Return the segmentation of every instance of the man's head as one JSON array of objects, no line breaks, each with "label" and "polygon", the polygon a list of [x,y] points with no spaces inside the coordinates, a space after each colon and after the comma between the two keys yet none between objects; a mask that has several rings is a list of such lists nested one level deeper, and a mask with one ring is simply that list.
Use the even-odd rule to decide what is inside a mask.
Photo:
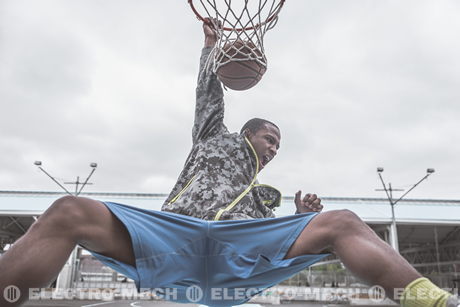
[{"label": "man's head", "polygon": [[249,140],[253,146],[255,150],[259,160],[259,170],[263,169],[274,157],[276,155],[280,145],[280,131],[278,127],[273,123],[267,120],[262,119],[258,118],[253,118],[244,125],[241,130],[241,134],[244,134]]}]

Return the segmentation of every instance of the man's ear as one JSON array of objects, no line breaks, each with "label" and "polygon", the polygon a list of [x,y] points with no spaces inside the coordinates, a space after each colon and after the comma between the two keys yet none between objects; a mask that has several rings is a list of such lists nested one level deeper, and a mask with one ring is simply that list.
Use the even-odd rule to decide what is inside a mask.
[{"label": "man's ear", "polygon": [[246,129],[242,132],[242,136],[243,135],[248,138],[251,136],[251,132],[248,128]]}]

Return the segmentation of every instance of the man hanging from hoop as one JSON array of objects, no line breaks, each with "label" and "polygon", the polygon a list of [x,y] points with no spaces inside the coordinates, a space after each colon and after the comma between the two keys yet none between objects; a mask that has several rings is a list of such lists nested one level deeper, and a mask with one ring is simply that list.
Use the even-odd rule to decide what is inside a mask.
[{"label": "man hanging from hoop", "polygon": [[[55,278],[77,244],[87,248],[101,261],[134,280],[139,289],[155,288],[176,293],[171,299],[182,302],[192,302],[215,306],[229,306],[243,303],[264,289],[276,284],[324,257],[330,252],[335,253],[350,271],[371,284],[383,287],[390,298],[401,301],[402,306],[446,307],[457,306],[457,299],[425,279],[351,211],[342,210],[319,213],[323,207],[319,198],[314,194],[301,195],[300,190],[295,197],[296,214],[274,219],[273,209],[280,204],[281,195],[275,188],[257,183],[257,175],[277,154],[281,137],[280,129],[273,123],[260,119],[252,119],[245,124],[240,133],[229,133],[223,122],[224,108],[222,87],[215,74],[203,68],[217,36],[209,25],[204,23],[205,45],[202,52],[197,90],[195,120],[192,134],[193,146],[177,182],[161,211],[146,210],[124,205],[71,196],[62,197],[54,202],[21,239],[16,242],[0,259],[0,293],[10,285],[14,285],[27,295],[30,288],[44,287]],[[11,303],[0,295],[0,306],[14,306],[28,298],[24,294],[19,302]],[[201,290],[191,297],[187,291],[192,287]],[[404,289],[401,297],[395,296],[399,289]],[[423,290],[430,295],[418,295]]]}]

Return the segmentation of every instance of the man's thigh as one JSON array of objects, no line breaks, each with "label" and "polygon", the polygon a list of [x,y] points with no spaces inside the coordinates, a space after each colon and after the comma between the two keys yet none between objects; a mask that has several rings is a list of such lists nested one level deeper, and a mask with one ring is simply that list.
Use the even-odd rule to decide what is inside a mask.
[{"label": "man's thigh", "polygon": [[80,229],[80,239],[78,243],[87,249],[131,265],[135,267],[135,260],[132,243],[129,233],[124,224],[101,202],[87,198],[78,197],[77,204],[85,213],[85,221]]},{"label": "man's thigh", "polygon": [[287,259],[308,254],[312,254],[331,253],[331,239],[334,235],[334,231],[336,231],[336,222],[340,214],[339,211],[330,211],[316,215],[303,230],[296,240],[291,246],[285,257]]}]

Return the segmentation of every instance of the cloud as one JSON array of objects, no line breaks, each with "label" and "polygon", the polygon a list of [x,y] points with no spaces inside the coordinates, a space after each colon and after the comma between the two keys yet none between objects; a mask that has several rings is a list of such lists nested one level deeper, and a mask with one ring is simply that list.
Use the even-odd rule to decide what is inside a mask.
[{"label": "cloud", "polygon": [[[242,92],[226,91],[226,125],[235,132],[250,117],[263,117],[278,123],[282,130],[281,148],[278,157],[260,175],[262,181],[279,187],[287,196],[300,189],[328,196],[384,196],[373,190],[381,186],[375,171],[376,166],[385,166],[385,178],[397,185],[410,185],[423,176],[427,166],[438,170],[424,185],[410,193],[412,197],[441,198],[458,198],[460,148],[454,140],[458,139],[460,51],[458,11],[460,5],[455,1],[329,1],[287,2],[281,13],[277,26],[265,35],[265,44],[269,68],[261,82],[251,90]],[[54,190],[58,188],[33,167],[33,161],[39,159],[52,174],[67,181],[85,177],[90,170],[88,163],[97,161],[99,165],[88,191],[120,191],[168,193],[178,176],[191,145],[191,130],[194,108],[194,92],[200,52],[203,41],[201,26],[186,3],[141,1],[60,1],[44,0],[32,2],[7,0],[2,2],[0,31],[0,189],[28,190],[35,189]]]}]

